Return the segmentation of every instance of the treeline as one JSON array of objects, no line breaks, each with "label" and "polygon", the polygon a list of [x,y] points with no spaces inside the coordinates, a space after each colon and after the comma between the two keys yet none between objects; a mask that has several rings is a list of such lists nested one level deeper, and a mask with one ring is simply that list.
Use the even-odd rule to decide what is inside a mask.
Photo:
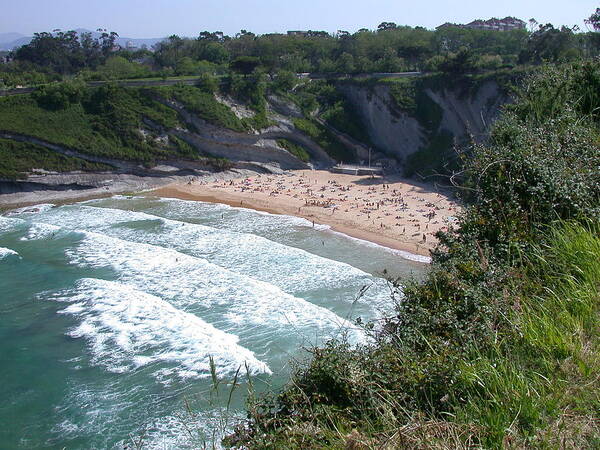
[{"label": "treeline", "polygon": [[231,70],[252,71],[256,69],[271,74],[282,71],[295,73],[310,72],[354,74],[359,73],[417,71],[469,72],[507,68],[522,64],[539,64],[543,62],[566,62],[600,55],[600,19],[597,11],[586,21],[595,32],[579,33],[577,27],[570,28],[530,22],[532,31],[521,30],[503,31],[481,30],[458,27],[443,27],[434,31],[419,27],[399,26],[391,22],[384,22],[375,30],[362,29],[352,34],[343,30],[333,34],[317,31],[309,31],[298,34],[271,34],[259,35],[243,30],[234,36],[228,36],[220,32],[201,32],[196,39],[184,38],[174,35],[155,46],[154,51],[143,49],[133,51],[121,49],[114,45],[117,34],[104,31],[96,40],[88,33],[78,34],[74,31],[36,34],[31,43],[20,48],[9,56],[10,62],[0,66],[0,78],[4,85],[39,84],[66,76],[78,75],[85,80],[93,80],[180,76],[196,76],[204,73],[223,74]]}]

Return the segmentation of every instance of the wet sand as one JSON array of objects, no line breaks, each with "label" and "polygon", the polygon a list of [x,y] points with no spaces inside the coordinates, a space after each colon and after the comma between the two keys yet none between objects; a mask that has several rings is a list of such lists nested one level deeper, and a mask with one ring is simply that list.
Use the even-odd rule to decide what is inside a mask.
[{"label": "wet sand", "polygon": [[328,225],[335,231],[391,248],[426,256],[438,244],[434,234],[440,230],[446,230],[460,211],[458,203],[442,192],[437,192],[433,186],[397,177],[377,177],[336,174],[328,171],[300,170],[278,175],[259,175],[224,181],[193,181],[186,183],[174,183],[149,192],[149,194],[164,197],[226,204],[279,214],[299,216],[318,224]]}]

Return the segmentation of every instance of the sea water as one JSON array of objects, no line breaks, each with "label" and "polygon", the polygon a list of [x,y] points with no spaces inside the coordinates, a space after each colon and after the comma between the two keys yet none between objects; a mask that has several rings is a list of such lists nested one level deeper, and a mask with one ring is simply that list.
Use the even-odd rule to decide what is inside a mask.
[{"label": "sea water", "polygon": [[390,313],[393,303],[388,278],[421,277],[426,269],[423,259],[344,236],[299,218],[273,215],[224,205],[159,198],[121,196],[63,206],[43,205],[12,211],[0,217],[0,448],[66,447],[71,448],[196,448],[206,443],[217,445],[223,435],[244,417],[244,401],[249,391],[278,390],[287,380],[294,364],[307,359],[306,349],[334,338],[345,338],[353,344],[368,343],[369,338],[356,323],[356,319],[377,320]]}]

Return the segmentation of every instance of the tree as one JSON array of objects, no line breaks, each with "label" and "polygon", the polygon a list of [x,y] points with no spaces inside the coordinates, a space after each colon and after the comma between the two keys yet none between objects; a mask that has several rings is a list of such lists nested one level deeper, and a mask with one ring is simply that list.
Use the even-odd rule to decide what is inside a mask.
[{"label": "tree", "polygon": [[107,32],[107,30],[103,30],[99,29],[102,33],[99,39],[100,46],[105,57],[106,57],[112,52],[115,46],[116,39],[120,36],[115,32]]},{"label": "tree", "polygon": [[453,74],[465,74],[473,71],[476,67],[474,57],[472,51],[465,47],[463,47],[456,53],[452,53],[448,54],[445,60],[438,66],[440,71]]},{"label": "tree", "polygon": [[378,31],[383,31],[392,30],[397,28],[397,25],[393,22],[382,22],[378,27]]},{"label": "tree", "polygon": [[298,80],[295,74],[289,71],[282,70],[278,71],[275,77],[274,84],[275,89],[281,91],[286,92],[292,90],[297,84]]},{"label": "tree", "polygon": [[137,63],[128,61],[127,59],[122,56],[115,56],[117,55],[109,57],[106,61],[106,63],[98,68],[98,72],[99,72],[109,79],[122,79],[137,78],[148,75],[147,68]]},{"label": "tree", "polygon": [[246,76],[253,72],[260,65],[260,61],[257,57],[249,56],[241,56],[232,61],[230,65],[231,70],[235,72],[240,73]]},{"label": "tree", "polygon": [[53,110],[65,109],[70,105],[80,102],[82,100],[85,87],[84,83],[76,82],[64,82],[66,83],[52,84],[43,86],[39,88],[34,92],[33,97],[41,107],[48,109]]},{"label": "tree", "polygon": [[203,73],[197,83],[197,87],[205,92],[212,94],[218,91],[219,85],[217,78],[212,75],[207,73]]},{"label": "tree", "polygon": [[355,70],[354,58],[351,54],[344,52],[339,56],[337,63],[337,71],[341,73],[348,74],[353,73]]},{"label": "tree", "polygon": [[594,31],[599,32],[600,32],[600,8],[597,8],[596,10],[589,18],[585,19],[585,23],[593,28]]},{"label": "tree", "polygon": [[227,62],[230,55],[225,46],[217,42],[211,41],[206,45],[201,53],[202,58],[213,63],[218,64],[223,64]]},{"label": "tree", "polygon": [[579,55],[579,50],[575,48],[576,41],[574,33],[572,29],[564,26],[559,29],[550,24],[539,26],[538,30],[532,33],[519,57],[521,62],[527,62],[540,63],[547,61],[571,60]]}]

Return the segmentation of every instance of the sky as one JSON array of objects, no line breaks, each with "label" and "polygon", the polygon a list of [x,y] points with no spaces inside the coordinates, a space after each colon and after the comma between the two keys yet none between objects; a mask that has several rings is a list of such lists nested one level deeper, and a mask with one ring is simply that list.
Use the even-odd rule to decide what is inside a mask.
[{"label": "sky", "polygon": [[82,28],[90,29],[105,28],[127,37],[138,38],[164,37],[173,34],[194,37],[201,31],[222,31],[231,36],[243,29],[259,34],[311,29],[332,32],[343,30],[353,32],[361,28],[375,29],[382,21],[394,22],[399,25],[422,26],[432,29],[445,22],[466,23],[478,18],[514,16],[526,21],[533,17],[540,23],[552,23],[556,25],[578,25],[585,31],[583,19],[590,16],[600,4],[597,0],[497,0],[493,1],[479,0],[411,0],[199,0],[2,0],[0,8],[0,33],[17,32],[27,35],[40,31],[63,30]]}]

